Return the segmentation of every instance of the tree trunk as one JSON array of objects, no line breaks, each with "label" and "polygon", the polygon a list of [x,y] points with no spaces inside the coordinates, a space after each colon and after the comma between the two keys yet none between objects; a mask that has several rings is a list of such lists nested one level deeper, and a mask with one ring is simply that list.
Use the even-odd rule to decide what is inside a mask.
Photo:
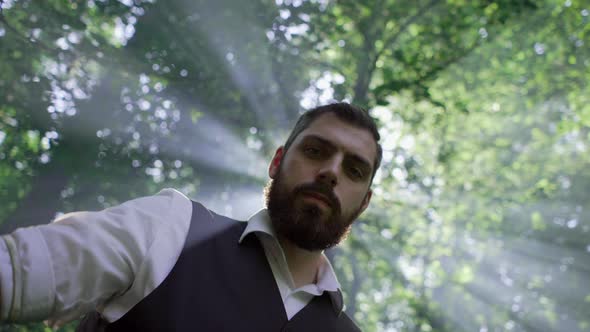
[{"label": "tree trunk", "polygon": [[351,287],[348,291],[349,295],[349,306],[347,306],[345,311],[347,315],[353,319],[355,314],[357,310],[358,305],[356,300],[362,284],[362,276],[359,270],[357,257],[353,254],[349,256],[352,267],[353,274],[353,278]]}]

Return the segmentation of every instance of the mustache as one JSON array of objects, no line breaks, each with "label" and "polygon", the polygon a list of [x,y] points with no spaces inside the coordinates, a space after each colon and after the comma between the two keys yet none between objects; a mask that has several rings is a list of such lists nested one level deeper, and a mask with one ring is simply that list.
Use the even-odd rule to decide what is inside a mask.
[{"label": "mustache", "polygon": [[341,211],[340,203],[333,191],[331,186],[322,183],[314,182],[300,185],[295,188],[294,193],[295,196],[299,194],[308,193],[312,193],[319,194],[323,196],[328,200],[331,207],[337,211]]}]

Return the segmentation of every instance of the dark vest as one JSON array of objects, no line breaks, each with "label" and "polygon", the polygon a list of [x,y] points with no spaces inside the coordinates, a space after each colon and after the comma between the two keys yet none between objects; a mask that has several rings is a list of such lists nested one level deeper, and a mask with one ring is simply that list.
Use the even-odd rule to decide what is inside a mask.
[{"label": "dark vest", "polygon": [[318,296],[288,321],[280,293],[262,247],[255,234],[250,234],[239,244],[239,239],[247,224],[211,212],[199,203],[193,202],[192,218],[186,242],[177,262],[162,284],[118,320],[108,325],[95,313],[85,317],[76,331],[139,331],[143,332],[158,331],[254,331],[258,332],[297,331],[361,331],[346,315],[336,310],[327,291],[322,296]]}]

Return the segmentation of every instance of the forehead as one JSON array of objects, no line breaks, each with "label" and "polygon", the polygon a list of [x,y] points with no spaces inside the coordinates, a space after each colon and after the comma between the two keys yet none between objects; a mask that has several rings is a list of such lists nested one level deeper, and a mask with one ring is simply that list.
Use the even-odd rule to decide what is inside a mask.
[{"label": "forehead", "polygon": [[372,135],[369,130],[355,126],[341,120],[335,115],[331,113],[326,113],[317,118],[304,130],[299,134],[295,142],[296,144],[304,140],[309,136],[318,136],[329,141],[336,146],[346,151],[360,156],[367,160],[374,168],[374,160],[376,156],[377,150],[376,144]]}]

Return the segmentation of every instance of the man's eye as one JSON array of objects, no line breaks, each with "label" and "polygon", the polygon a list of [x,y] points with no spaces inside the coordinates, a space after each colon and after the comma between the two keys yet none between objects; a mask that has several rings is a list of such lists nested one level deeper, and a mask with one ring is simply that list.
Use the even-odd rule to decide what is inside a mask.
[{"label": "man's eye", "polygon": [[363,178],[363,173],[359,168],[355,167],[351,167],[350,170],[350,174],[354,177],[352,178],[361,179]]},{"label": "man's eye", "polygon": [[320,150],[320,149],[313,147],[307,147],[304,149],[304,153],[309,156],[319,156],[321,151]]}]

